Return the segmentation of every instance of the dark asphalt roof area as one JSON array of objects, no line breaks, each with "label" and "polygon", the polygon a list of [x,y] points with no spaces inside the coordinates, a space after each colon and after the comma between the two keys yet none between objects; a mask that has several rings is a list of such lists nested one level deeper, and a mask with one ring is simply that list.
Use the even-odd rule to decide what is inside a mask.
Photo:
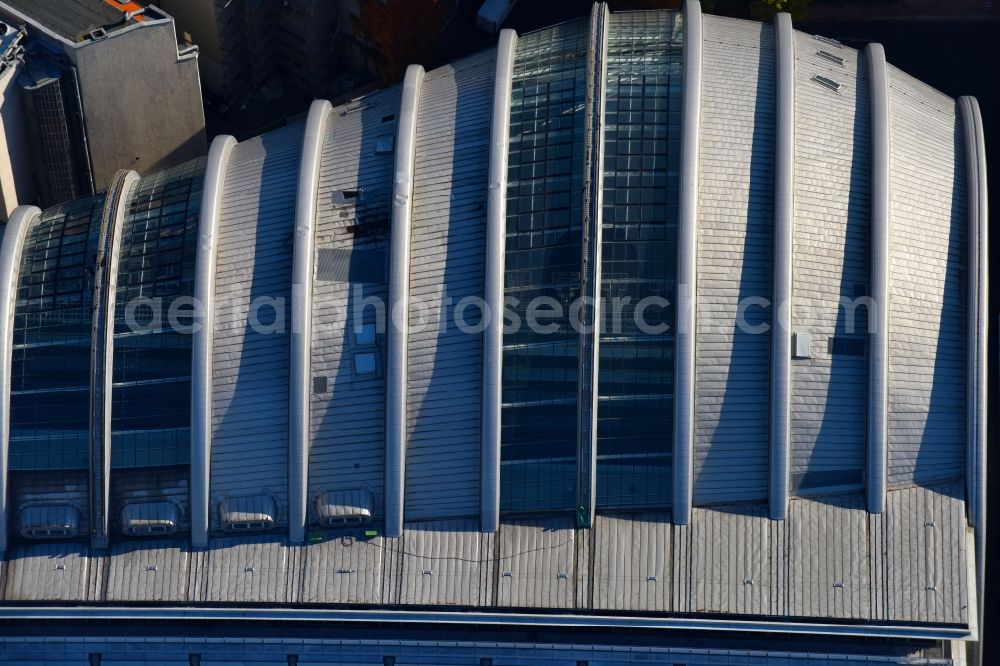
[{"label": "dark asphalt roof area", "polygon": [[6,4],[38,24],[59,35],[74,42],[83,41],[83,37],[95,29],[103,27],[108,32],[125,26],[124,19],[125,13],[102,0],[1,0]]}]

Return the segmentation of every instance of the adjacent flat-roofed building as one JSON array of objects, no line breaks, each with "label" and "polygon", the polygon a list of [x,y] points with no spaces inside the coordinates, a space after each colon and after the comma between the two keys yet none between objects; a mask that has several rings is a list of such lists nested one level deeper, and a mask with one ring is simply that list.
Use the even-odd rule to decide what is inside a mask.
[{"label": "adjacent flat-roofed building", "polygon": [[[107,190],[47,210],[19,207],[5,229],[0,255],[3,544],[2,615],[12,627],[0,654],[27,663],[54,653],[116,664],[143,649],[148,623],[123,631],[120,622],[155,622],[165,655],[283,663],[460,663],[760,663],[962,663],[979,636],[984,558],[986,194],[982,123],[974,98],[951,99],[888,64],[879,44],[861,51],[795,30],[784,13],[770,25],[703,15],[696,1],[679,10],[612,14],[600,3],[588,18],[528,34],[501,33],[498,46],[429,72],[411,65],[403,83],[335,107],[317,100],[305,120],[243,142],[217,136],[207,156],[143,175],[124,163]],[[327,627],[318,634],[268,634],[268,621]],[[43,618],[47,642],[18,627]],[[115,619],[114,637],[80,621]]]},{"label": "adjacent flat-roofed building", "polygon": [[17,81],[21,72],[24,52],[24,31],[8,25],[3,25],[0,36],[0,220],[6,220],[19,204],[33,202],[35,193],[30,142],[24,131],[27,123],[21,88]]},{"label": "adjacent flat-roofed building", "polygon": [[[25,118],[19,121],[4,113],[5,133],[28,138],[32,168],[27,175],[34,185],[31,192],[44,207],[59,204],[107,187],[116,171],[123,166],[148,171],[164,168],[204,154],[207,147],[196,48],[178,46],[173,19],[155,8],[113,0],[75,0],[68,2],[36,2],[32,0],[5,0],[0,3],[0,22],[25,29],[26,55],[15,79]],[[25,179],[24,168],[19,166],[15,177]],[[29,204],[37,199],[21,198],[20,203]]]}]

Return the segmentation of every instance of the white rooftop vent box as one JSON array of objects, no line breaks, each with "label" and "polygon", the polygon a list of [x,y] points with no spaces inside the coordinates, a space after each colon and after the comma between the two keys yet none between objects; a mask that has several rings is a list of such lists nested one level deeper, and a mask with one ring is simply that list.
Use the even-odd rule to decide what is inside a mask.
[{"label": "white rooftop vent box", "polygon": [[180,520],[180,510],[174,503],[166,501],[157,502],[129,503],[124,506],[120,514],[122,531],[126,536],[144,536],[167,535],[173,534],[177,531]]},{"label": "white rooftop vent box", "polygon": [[26,539],[55,539],[74,538],[79,534],[80,515],[77,509],[69,505],[38,505],[22,508],[18,514],[17,523],[19,533]]},{"label": "white rooftop vent box", "polygon": [[797,331],[792,334],[792,347],[793,351],[792,355],[794,359],[807,359],[811,358],[811,336],[808,332]]},{"label": "white rooftop vent box", "polygon": [[219,519],[223,530],[227,532],[241,532],[264,531],[272,529],[275,523],[276,508],[273,498],[258,495],[226,499],[219,506]]},{"label": "white rooftop vent box", "polygon": [[363,525],[371,522],[374,508],[374,495],[368,490],[344,490],[327,492],[318,497],[315,503],[315,510],[320,523],[325,526],[332,527],[350,525]]}]

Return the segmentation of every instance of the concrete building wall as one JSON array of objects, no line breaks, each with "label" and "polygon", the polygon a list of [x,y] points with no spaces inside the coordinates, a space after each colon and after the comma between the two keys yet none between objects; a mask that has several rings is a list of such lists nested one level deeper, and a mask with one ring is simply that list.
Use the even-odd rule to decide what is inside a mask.
[{"label": "concrete building wall", "polygon": [[144,174],[202,155],[207,151],[204,115],[196,55],[178,57],[174,25],[171,20],[157,20],[118,31],[103,40],[89,42],[68,50],[68,55],[79,70],[82,102],[96,190],[106,187],[116,170],[127,167]]},{"label": "concrete building wall", "polygon": [[35,195],[32,175],[30,142],[28,138],[19,86],[15,82],[21,67],[11,67],[0,74],[0,220],[6,221],[11,213],[19,204],[30,203]]},{"label": "concrete building wall", "polygon": [[216,8],[219,0],[158,0],[157,6],[173,17],[180,43],[196,44],[199,49],[199,70],[205,89],[220,95],[224,85],[224,73],[221,29]]}]

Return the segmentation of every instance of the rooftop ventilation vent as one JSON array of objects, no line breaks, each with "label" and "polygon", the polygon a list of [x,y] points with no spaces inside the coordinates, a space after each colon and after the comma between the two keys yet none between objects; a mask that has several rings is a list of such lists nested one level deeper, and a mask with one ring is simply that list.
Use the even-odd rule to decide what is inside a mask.
[{"label": "rooftop ventilation vent", "polygon": [[268,496],[250,496],[248,497],[230,498],[221,503],[219,509],[219,519],[223,530],[227,532],[240,532],[263,531],[273,529],[275,521],[274,517],[276,513],[274,501]]},{"label": "rooftop ventilation vent", "polygon": [[819,75],[814,75],[811,80],[825,87],[834,91],[839,91],[840,84],[833,80]]},{"label": "rooftop ventilation vent", "polygon": [[20,510],[17,521],[18,531],[24,538],[38,540],[73,538],[77,536],[79,532],[80,515],[77,509],[68,505],[40,505],[26,507]]},{"label": "rooftop ventilation vent", "polygon": [[813,38],[823,43],[828,44],[837,48],[844,48],[841,42],[837,40],[819,35],[813,35]]},{"label": "rooftop ventilation vent", "polygon": [[392,154],[394,146],[394,139],[393,135],[383,135],[375,137],[374,155],[388,154]]},{"label": "rooftop ventilation vent", "polygon": [[358,190],[337,190],[332,193],[332,201],[335,208],[355,205],[362,197],[362,192],[359,188]]},{"label": "rooftop ventilation vent", "polygon": [[315,510],[320,523],[329,527],[367,524],[371,522],[374,506],[374,495],[369,491],[363,490],[329,491],[318,497],[315,503]]},{"label": "rooftop ventilation vent", "polygon": [[104,39],[108,36],[106,30],[103,28],[98,28],[88,33],[87,38],[93,41],[98,41]]},{"label": "rooftop ventilation vent", "polygon": [[817,55],[822,58],[829,61],[834,63],[840,66],[844,66],[844,59],[836,55],[824,50],[819,50],[821,51],[817,51]]},{"label": "rooftop ventilation vent", "polygon": [[828,339],[828,350],[831,355],[859,356],[863,357],[866,353],[866,339],[862,337],[836,336]]},{"label": "rooftop ventilation vent", "polygon": [[127,536],[152,536],[173,534],[177,531],[180,520],[180,511],[176,505],[168,501],[156,502],[129,503],[124,506],[121,512],[121,525],[123,534]]}]

